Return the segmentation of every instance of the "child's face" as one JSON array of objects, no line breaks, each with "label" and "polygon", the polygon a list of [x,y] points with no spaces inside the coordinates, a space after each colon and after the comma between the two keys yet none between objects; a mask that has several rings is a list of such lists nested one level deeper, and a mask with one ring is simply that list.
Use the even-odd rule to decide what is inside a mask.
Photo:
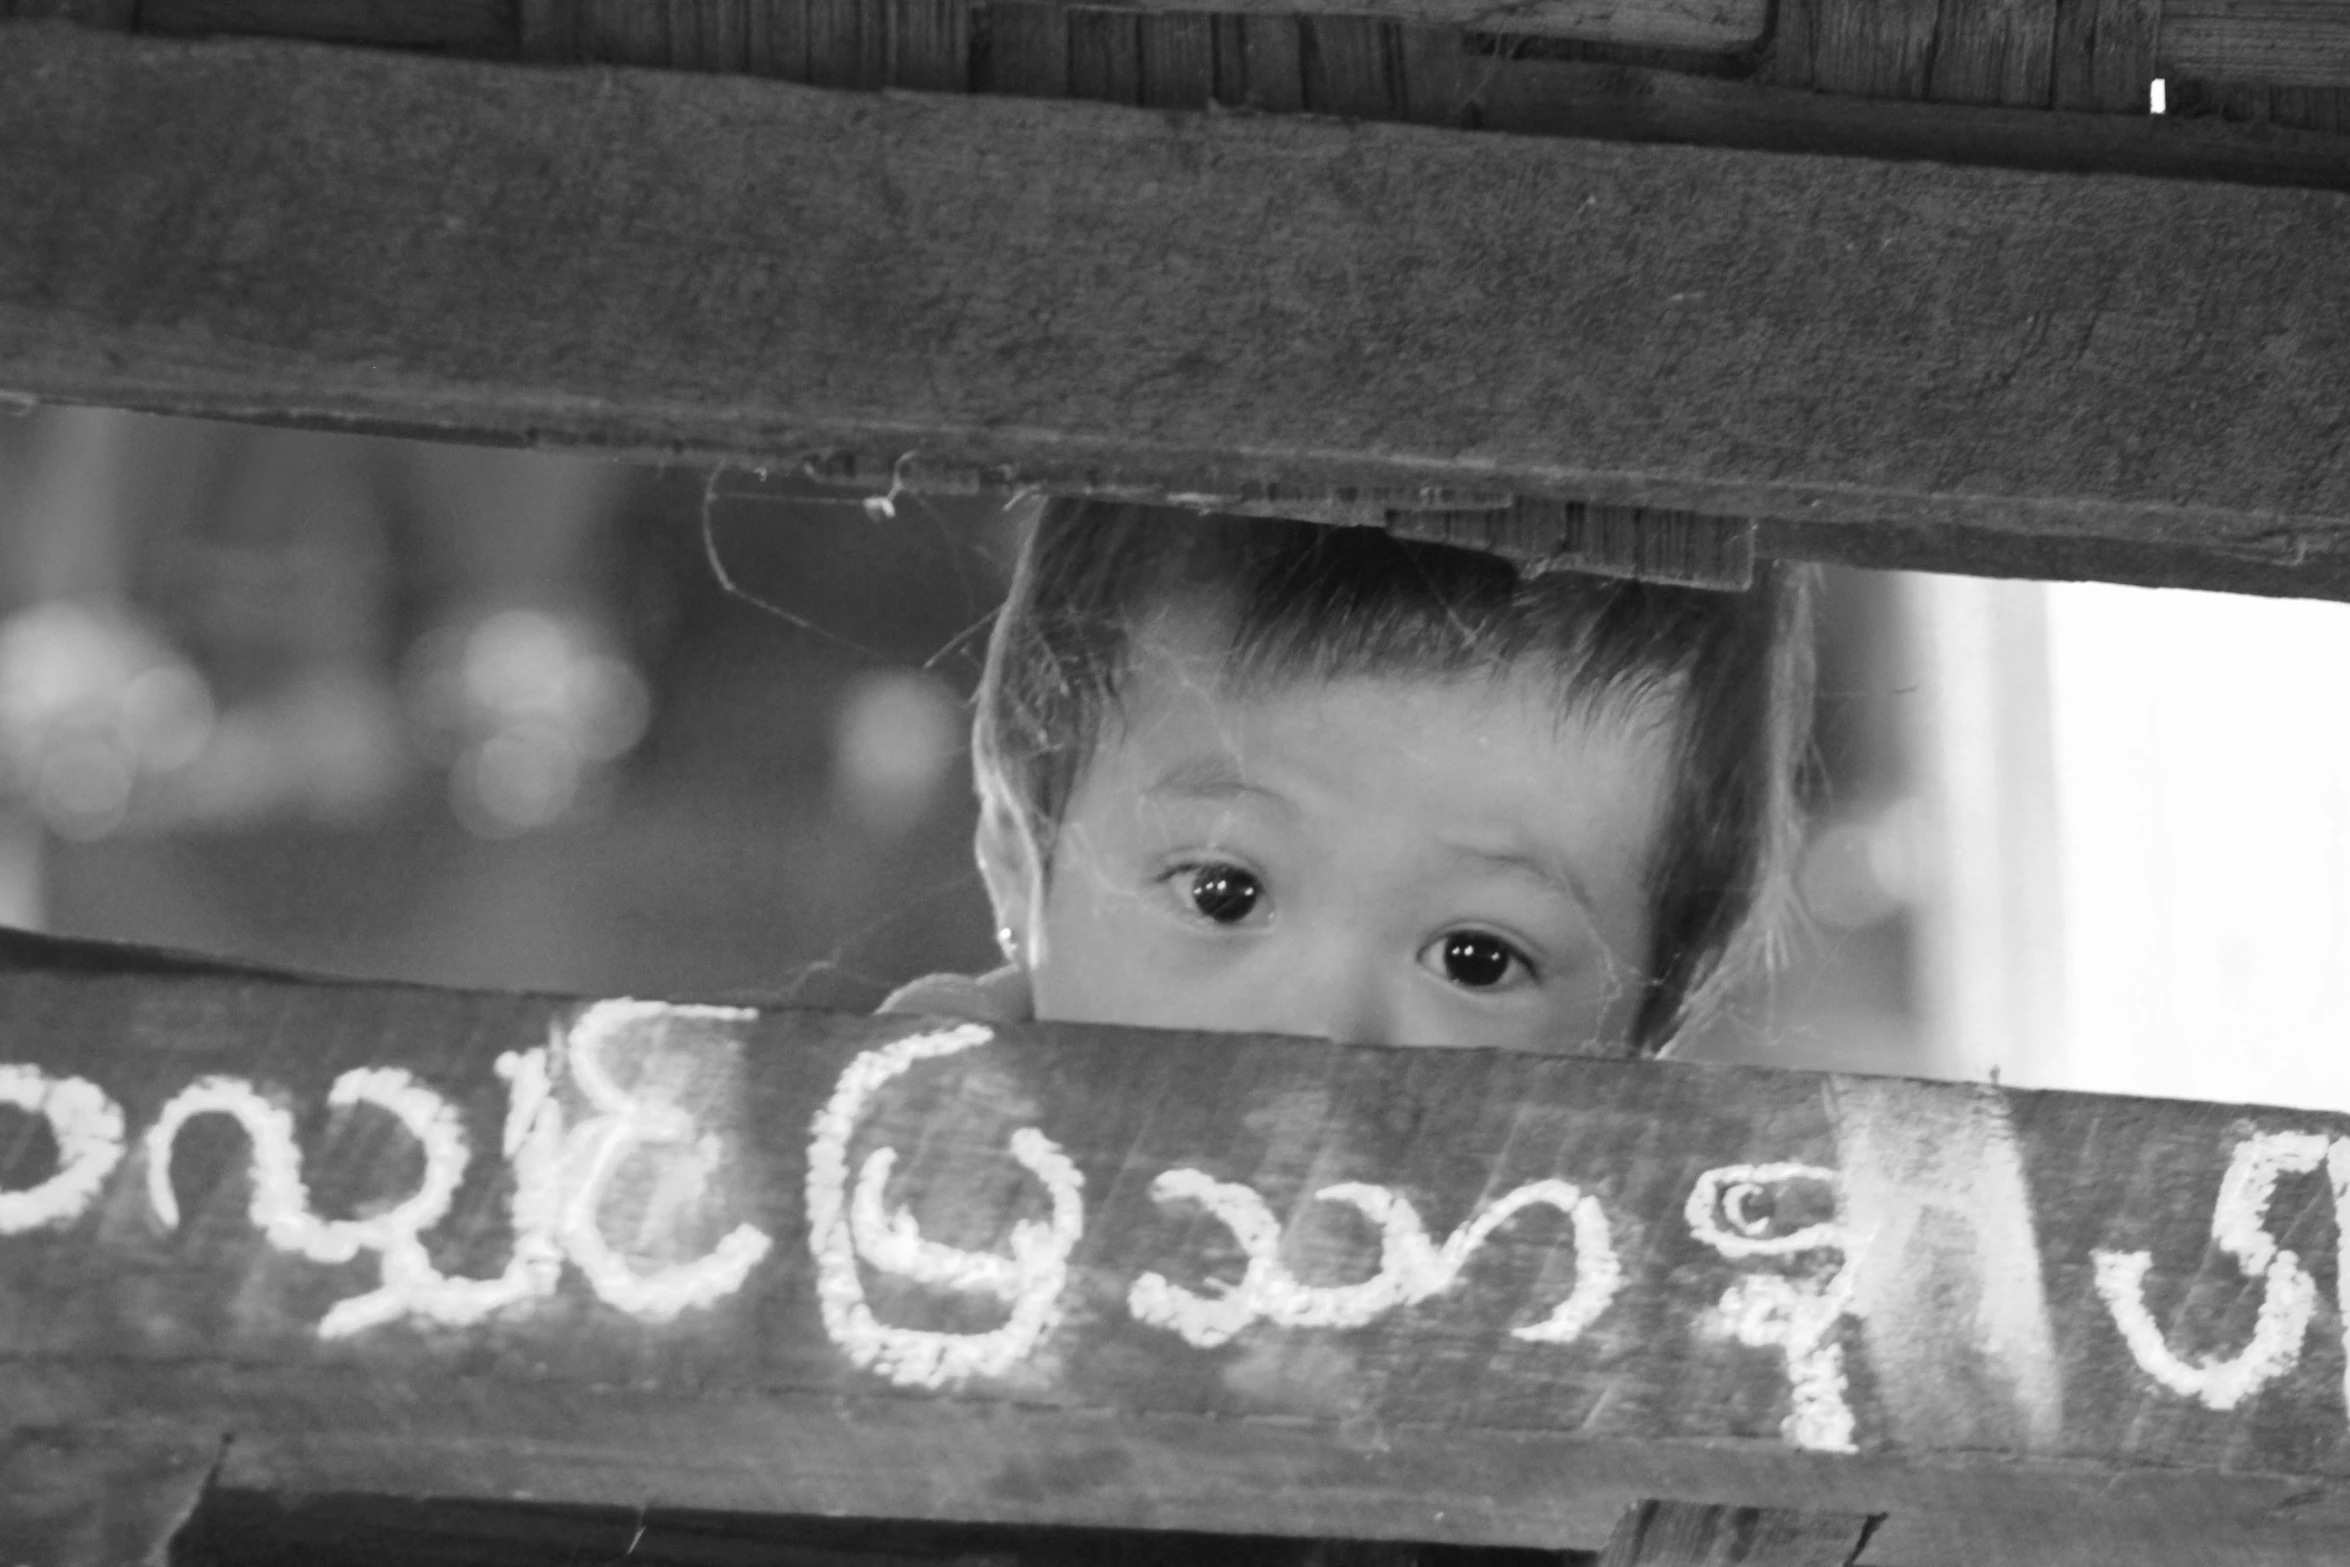
[{"label": "child's face", "polygon": [[1110,724],[1066,811],[1041,905],[1030,874],[1006,913],[1022,936],[1039,1019],[1322,1036],[1343,1042],[1611,1053],[1626,1050],[1650,942],[1645,872],[1665,815],[1669,741],[1664,725],[1623,717],[1562,721],[1554,692],[1535,670],[1496,681],[1380,678],[1288,682],[1246,697],[1219,693],[1214,678],[1225,644],[1210,616],[1195,611],[1166,613],[1139,637],[1123,696],[1125,722]]}]

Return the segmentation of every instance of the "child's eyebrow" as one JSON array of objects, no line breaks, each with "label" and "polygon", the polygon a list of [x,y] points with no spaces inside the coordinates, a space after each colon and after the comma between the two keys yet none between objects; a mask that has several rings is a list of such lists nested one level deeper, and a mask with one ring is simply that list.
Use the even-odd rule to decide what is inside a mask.
[{"label": "child's eyebrow", "polygon": [[1577,867],[1566,859],[1533,855],[1511,850],[1486,849],[1455,841],[1446,841],[1443,847],[1455,856],[1501,872],[1537,881],[1545,887],[1564,894],[1585,916],[1596,924],[1596,906]]},{"label": "child's eyebrow", "polygon": [[1288,803],[1279,793],[1245,779],[1233,758],[1221,754],[1193,756],[1174,763],[1142,792],[1145,799],[1172,795],[1213,800],[1253,797],[1284,805]]}]

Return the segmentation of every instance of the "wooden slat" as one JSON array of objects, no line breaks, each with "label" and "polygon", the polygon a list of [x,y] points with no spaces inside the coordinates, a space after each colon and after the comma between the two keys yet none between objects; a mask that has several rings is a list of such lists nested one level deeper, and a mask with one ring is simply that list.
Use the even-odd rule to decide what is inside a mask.
[{"label": "wooden slat", "polygon": [[1216,59],[1213,17],[1202,13],[1169,13],[1145,17],[1140,30],[1142,101],[1145,107],[1196,110],[1205,110],[1216,95]]},{"label": "wooden slat", "polygon": [[0,0],[0,18],[40,19],[55,18],[69,19],[91,26],[126,29],[135,26],[140,0]]},{"label": "wooden slat", "polygon": [[1809,55],[1804,86],[1817,91],[1865,97],[1916,99],[1925,98],[1941,7],[1938,0],[1798,0],[1810,13]]},{"label": "wooden slat", "polygon": [[2202,548],[2280,567],[2330,553],[2350,512],[2350,322],[2339,265],[2350,205],[2331,192],[2056,175],[1227,116],[1190,119],[1003,98],[854,97],[770,83],[639,73],[560,73],[280,43],[165,44],[34,24],[8,28],[1,63],[0,346],[10,391],[191,413],[358,420],[422,431],[764,463],[832,449],[908,470],[1225,500],[1290,490],[1479,488],[1828,527],[1966,526]]},{"label": "wooden slat", "polygon": [[889,14],[876,0],[806,0],[809,40],[807,81],[820,86],[863,89],[878,88],[887,85],[890,57]]},{"label": "wooden slat", "polygon": [[2336,0],[2162,0],[2156,51],[2157,74],[2276,86],[2350,86],[2350,9]]},{"label": "wooden slat", "polygon": [[[1211,7],[1194,0],[1118,0],[1110,9],[1153,15],[1348,16],[1530,37],[1566,38],[1700,52],[1733,53],[1759,45],[1768,27],[1769,0],[1219,0]],[[49,14],[70,7],[106,24],[174,31],[212,31],[421,44],[510,42],[518,0],[13,0],[22,14]],[[562,4],[611,17],[630,9],[659,14],[757,11],[770,0],[558,0]]]},{"label": "wooden slat", "polygon": [[1117,0],[1118,8],[1156,13],[1215,11],[1237,15],[1348,17],[1531,37],[1570,38],[1625,45],[1735,54],[1762,42],[1769,20],[1769,0],[1217,0],[1212,8],[1196,0]]},{"label": "wooden slat", "polygon": [[234,33],[485,51],[511,49],[518,29],[517,0],[137,0],[136,25],[145,30],[163,33]]},{"label": "wooden slat", "polygon": [[1280,16],[1244,16],[1236,19],[1241,53],[1245,61],[1245,96],[1229,101],[1274,113],[1296,112],[1304,108],[1303,18]]},{"label": "wooden slat", "polygon": [[1069,12],[1057,7],[1012,0],[989,5],[988,44],[984,69],[975,72],[974,90],[1048,98],[1069,96]]},{"label": "wooden slat", "polygon": [[2155,7],[2142,0],[2059,0],[2057,29],[2051,70],[2052,104],[2055,109],[2143,113],[2150,108],[2151,81],[2157,73],[2154,67],[2156,19]]},{"label": "wooden slat", "polygon": [[[1917,101],[1883,101],[1579,62],[1516,61],[1493,71],[1473,100],[1480,123],[1489,129],[1609,140],[1674,142],[1735,149],[1891,161],[1923,160],[1968,166],[2350,191],[2350,139],[2202,119],[2152,118],[2102,112],[2057,113],[2010,107],[1960,107]],[[2091,82],[2079,89],[2092,97],[2108,88]],[[2143,105],[2145,80],[2134,88]]]},{"label": "wooden slat", "polygon": [[1144,18],[1135,13],[1080,9],[1067,13],[1070,96],[1107,104],[1138,105],[1142,102],[1142,66],[1140,34]]},{"label": "wooden slat", "polygon": [[[1701,1561],[1810,1562],[1837,1537],[1862,1567],[2330,1562],[2350,1540],[2339,1255],[2349,1243],[2327,1168],[2350,1159],[2350,1116],[1747,1069],[1077,1028],[967,1030],[910,1019],[585,1002],[243,975],[11,935],[0,944],[0,1423],[14,1452],[217,1451],[226,1492],[401,1497],[1574,1547],[1697,1541]],[[0,1488],[0,1540],[21,1541],[57,1488]]]},{"label": "wooden slat", "polygon": [[960,93],[968,90],[969,34],[971,7],[962,0],[887,0],[892,26],[892,51],[889,85],[910,90]]},{"label": "wooden slat", "polygon": [[1308,16],[1299,22],[1305,110],[1318,114],[1385,120],[1405,119],[1406,96],[1400,75],[1400,63],[1392,49],[1394,26],[1378,21],[1351,16]]}]

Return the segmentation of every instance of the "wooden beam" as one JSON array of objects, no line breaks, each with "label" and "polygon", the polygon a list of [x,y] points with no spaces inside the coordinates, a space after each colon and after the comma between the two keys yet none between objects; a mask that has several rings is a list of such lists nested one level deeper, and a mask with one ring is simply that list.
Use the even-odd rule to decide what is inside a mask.
[{"label": "wooden beam", "polygon": [[557,72],[283,43],[175,43],[16,23],[0,30],[0,359],[7,392],[215,416],[362,422],[445,435],[751,465],[847,451],[937,476],[1234,502],[1352,486],[1393,499],[1468,488],[1823,525],[1964,526],[2210,550],[2283,566],[2337,552],[2350,511],[2350,201],[2334,193],[1462,134],[1295,118],[1145,115],[1086,104],[861,94],[634,71]]},{"label": "wooden beam", "polygon": [[[304,982],[11,935],[0,950],[0,1393],[10,1442],[213,1453],[227,1492],[415,1497],[1567,1547],[1744,1541],[1807,1562],[1840,1538],[1864,1567],[2318,1562],[2350,1545],[2337,1179],[2350,1164],[2350,1116],[1763,1070],[1079,1028],[979,1028],[945,1022]],[[16,1487],[0,1492],[0,1539],[31,1538]]]}]

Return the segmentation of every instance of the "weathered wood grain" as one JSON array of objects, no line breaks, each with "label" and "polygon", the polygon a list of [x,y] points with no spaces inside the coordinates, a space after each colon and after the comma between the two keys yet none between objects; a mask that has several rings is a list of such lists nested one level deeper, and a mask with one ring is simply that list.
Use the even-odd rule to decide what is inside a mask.
[{"label": "weathered wood grain", "polygon": [[1502,504],[1387,512],[1384,525],[1396,534],[1497,553],[1546,569],[1562,569],[1729,589],[1745,589],[1753,582],[1755,527],[1749,522],[1692,515],[1505,500]]},{"label": "weathered wood grain", "polygon": [[1454,133],[1388,124],[1152,115],[1007,99],[826,94],[777,83],[640,73],[559,73],[275,43],[168,44],[27,23],[0,33],[0,200],[0,341],[10,391],[194,413],[387,421],[418,430],[760,463],[843,449],[1039,484],[1247,499],[1253,487],[1467,488],[1828,525],[1962,525],[2213,549],[2283,565],[2332,550],[2350,513],[2349,203],[2334,193]]},{"label": "weathered wood grain", "polygon": [[195,1510],[225,1445],[221,1433],[136,1419],[44,1429],[12,1413],[0,1434],[0,1557],[16,1567],[165,1567],[170,1542]]},{"label": "weathered wood grain", "polygon": [[1140,88],[1143,107],[1204,111],[1214,98],[1216,77],[1214,18],[1203,13],[1170,13],[1148,16],[1140,30]]},{"label": "weathered wood grain", "polygon": [[1651,1501],[1628,1511],[1598,1559],[1597,1567],[1852,1567],[1872,1530],[1872,1520],[1862,1516]]},{"label": "weathered wood grain", "polygon": [[[1212,10],[1226,15],[1346,16],[1517,36],[1583,39],[1636,46],[1732,53],[1754,47],[1765,38],[1769,16],[1768,0],[1217,0]],[[1157,13],[1196,13],[1211,9],[1196,0],[1116,0],[1117,8]]]},{"label": "weathered wood grain", "polygon": [[1396,30],[1391,24],[1366,18],[1332,15],[1305,17],[1298,23],[1305,109],[1309,113],[1378,120],[1405,119],[1406,94],[1400,73],[1402,65],[1394,47]]},{"label": "weathered wood grain", "polygon": [[710,1514],[667,1508],[591,1507],[361,1496],[282,1497],[216,1489],[174,1545],[173,1567],[508,1567],[1006,1567],[1595,1567],[1589,1553],[1490,1548],[1427,1548],[1407,1542],[1323,1541],[1192,1533]]},{"label": "weathered wood grain", "polygon": [[1012,0],[987,7],[985,59],[974,61],[974,90],[1046,98],[1069,96],[1069,13],[1059,8]]},{"label": "weathered wood grain", "polygon": [[125,29],[135,26],[139,0],[0,0],[0,18],[41,19],[65,19],[92,26]]},{"label": "weathered wood grain", "polygon": [[[2336,1172],[2350,1165],[2350,1116],[1730,1068],[1089,1029],[976,1029],[921,1021],[328,984],[165,965],[11,935],[0,960],[0,1423],[16,1445],[103,1446],[134,1428],[161,1451],[194,1452],[230,1433],[219,1484],[287,1499],[322,1493],[1601,1548],[1633,1505],[1656,1497],[1771,1515],[1651,1510],[1647,1534],[1801,1552],[1877,1513],[1861,1563],[1905,1567],[2329,1560],[2350,1543],[2350,1460]],[[0,1539],[30,1537],[16,1488],[0,1493]]]},{"label": "weathered wood grain", "polygon": [[2052,108],[2142,114],[2149,110],[2156,48],[2156,13],[2147,0],[2057,0],[2058,24],[2051,70]]},{"label": "weathered wood grain", "polygon": [[516,0],[138,0],[135,16],[138,28],[159,33],[227,33],[496,52],[513,46],[519,24]]},{"label": "weathered wood grain", "polygon": [[[2350,190],[2350,139],[2200,118],[2078,112],[1872,99],[1649,70],[1571,62],[1514,61],[1473,77],[1476,121],[1486,129],[1609,140],[1674,142],[1749,150],[2069,173],[2104,173],[2233,184]],[[2084,83],[2083,94],[2106,90]]]},{"label": "weathered wood grain", "polygon": [[2350,10],[2333,0],[2162,0],[2155,50],[2157,73],[2266,86],[2350,87]]},{"label": "weathered wood grain", "polygon": [[1137,106],[1142,102],[1142,61],[1140,37],[1145,18],[1137,13],[1079,9],[1067,14],[1069,91],[1071,97],[1102,103]]},{"label": "weathered wood grain", "polygon": [[[2144,118],[2154,65],[2153,14],[2140,0],[2054,0],[2054,46],[1998,8],[1945,7],[1906,30],[1854,36],[1854,16],[1822,8],[1861,0],[1786,0],[1772,47],[1747,79],[1612,62],[1532,58],[1449,26],[1390,27],[1383,48],[1318,52],[1322,99],[1360,117],[1608,140],[1684,142],[1740,149],[2342,189],[2350,180],[2335,91],[2173,81],[2173,116]],[[199,14],[210,31],[392,43],[489,35],[499,14],[511,12],[525,58],[740,73],[853,86],[922,86],[886,48],[870,56],[864,35],[886,39],[891,22],[877,0],[435,0],[448,9],[392,7],[380,0],[163,0],[138,15],[166,31]],[[1156,47],[1143,47],[1130,90],[1154,106],[1195,103],[1199,67],[1190,31],[1204,25],[1216,35],[1216,103],[1286,113],[1305,109],[1298,15],[1167,12],[1147,24],[1175,30]],[[1065,97],[1070,9],[1011,0],[975,8],[982,41],[969,64],[973,91]],[[60,11],[131,25],[129,0],[117,14],[90,0],[12,0],[18,16]],[[817,18],[828,63],[809,69],[810,4],[837,5]],[[2038,60],[2053,73],[2048,96],[2064,114],[2039,112]],[[2213,92],[2228,96],[2212,119],[2188,112]],[[1996,97],[1957,91],[1954,82],[2001,82]],[[1947,107],[1936,99],[2011,105],[1997,113]],[[2004,37],[2026,51],[2011,58],[1994,47]],[[2324,135],[2278,134],[2279,126],[2305,126]],[[1871,91],[1910,91],[1909,100],[1867,96]],[[1327,79],[1360,65],[1359,79]]]},{"label": "weathered wood grain", "polygon": [[1303,21],[1299,18],[1272,16],[1241,16],[1221,35],[1228,40],[1237,35],[1243,67],[1241,79],[1244,84],[1240,97],[1220,95],[1222,102],[1277,113],[1299,112],[1304,108]]},{"label": "weathered wood grain", "polygon": [[[1745,50],[1762,42],[1768,25],[1769,0],[1220,0],[1212,7],[1190,0],[1118,0],[1106,9],[1204,19],[1211,14],[1242,16],[1346,15],[1527,37],[1574,38],[1627,45],[1724,53]],[[170,31],[209,31],[431,45],[451,42],[475,47],[511,44],[519,0],[136,0],[14,0],[26,13],[70,7],[98,23]],[[607,26],[632,11],[650,28],[744,25],[774,0],[555,0],[584,18],[601,17]]]}]

